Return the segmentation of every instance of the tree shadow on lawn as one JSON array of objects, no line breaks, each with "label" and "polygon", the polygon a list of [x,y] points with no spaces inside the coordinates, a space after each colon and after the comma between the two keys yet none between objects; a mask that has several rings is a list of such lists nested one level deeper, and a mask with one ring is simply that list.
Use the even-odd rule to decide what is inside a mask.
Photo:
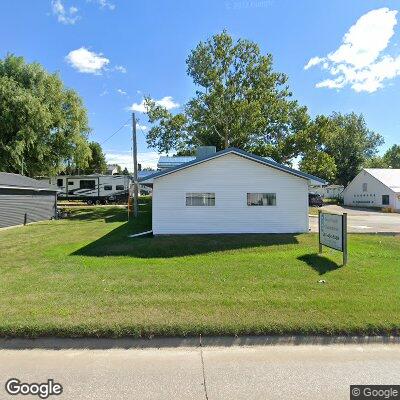
[{"label": "tree shadow on lawn", "polygon": [[72,255],[101,257],[108,256],[130,256],[138,258],[163,258],[180,257],[232,250],[266,246],[296,244],[299,243],[295,234],[232,234],[210,235],[173,235],[153,236],[151,235],[143,237],[129,238],[128,235],[137,232],[149,230],[148,225],[145,224],[140,228],[137,224],[133,230],[133,224],[129,222],[113,230],[107,234],[73,253]]},{"label": "tree shadow on lawn", "polygon": [[342,266],[331,260],[326,257],[320,255],[316,253],[312,254],[306,254],[299,257],[297,259],[306,263],[317,272],[321,275],[323,275],[329,272],[333,271],[342,267]]}]

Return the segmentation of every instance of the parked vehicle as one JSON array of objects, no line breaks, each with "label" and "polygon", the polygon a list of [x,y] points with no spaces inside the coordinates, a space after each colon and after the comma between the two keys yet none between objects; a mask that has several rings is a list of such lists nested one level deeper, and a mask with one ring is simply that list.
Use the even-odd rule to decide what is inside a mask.
[{"label": "parked vehicle", "polygon": [[127,202],[129,192],[129,188],[132,181],[130,176],[126,175],[61,175],[50,179],[50,183],[58,187],[61,190],[57,198],[67,200],[84,200],[88,204],[106,204],[112,202]]},{"label": "parked vehicle", "polygon": [[309,193],[309,206],[313,206],[320,207],[323,205],[323,200],[321,196],[319,194],[315,193]]}]

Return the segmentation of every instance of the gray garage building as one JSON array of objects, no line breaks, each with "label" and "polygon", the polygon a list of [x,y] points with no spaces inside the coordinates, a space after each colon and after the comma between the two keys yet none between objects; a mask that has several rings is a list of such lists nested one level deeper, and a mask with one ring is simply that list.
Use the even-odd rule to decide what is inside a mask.
[{"label": "gray garage building", "polygon": [[16,174],[0,172],[0,228],[5,227],[24,224],[37,221],[48,220],[56,216],[57,204],[57,195],[58,189],[43,181],[36,180],[31,178]]}]

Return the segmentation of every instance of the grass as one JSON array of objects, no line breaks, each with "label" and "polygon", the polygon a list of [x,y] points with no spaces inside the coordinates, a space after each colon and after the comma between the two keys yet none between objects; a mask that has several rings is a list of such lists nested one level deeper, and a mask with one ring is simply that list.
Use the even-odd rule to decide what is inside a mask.
[{"label": "grass", "polygon": [[[103,207],[72,210],[72,219],[39,223],[0,232],[0,336],[129,336],[176,335],[293,334],[397,334],[400,324],[400,237],[371,235],[349,235],[350,263],[342,268],[340,253],[325,249],[322,256],[317,255],[317,237],[313,234],[285,235],[263,235],[179,236],[128,238],[128,234],[148,229],[151,221],[150,208],[146,201],[138,221],[126,222],[126,209]],[[322,278],[326,284],[317,283]]]}]

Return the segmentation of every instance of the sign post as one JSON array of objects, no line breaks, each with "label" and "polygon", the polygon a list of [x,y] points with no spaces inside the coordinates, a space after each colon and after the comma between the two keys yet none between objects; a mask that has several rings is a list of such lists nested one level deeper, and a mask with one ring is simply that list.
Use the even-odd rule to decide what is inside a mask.
[{"label": "sign post", "polygon": [[347,213],[341,214],[343,215],[322,212],[321,210],[318,210],[318,225],[319,247],[319,253],[322,253],[322,247],[323,245],[342,252],[343,254],[343,265],[346,265],[348,260],[347,241]]}]

